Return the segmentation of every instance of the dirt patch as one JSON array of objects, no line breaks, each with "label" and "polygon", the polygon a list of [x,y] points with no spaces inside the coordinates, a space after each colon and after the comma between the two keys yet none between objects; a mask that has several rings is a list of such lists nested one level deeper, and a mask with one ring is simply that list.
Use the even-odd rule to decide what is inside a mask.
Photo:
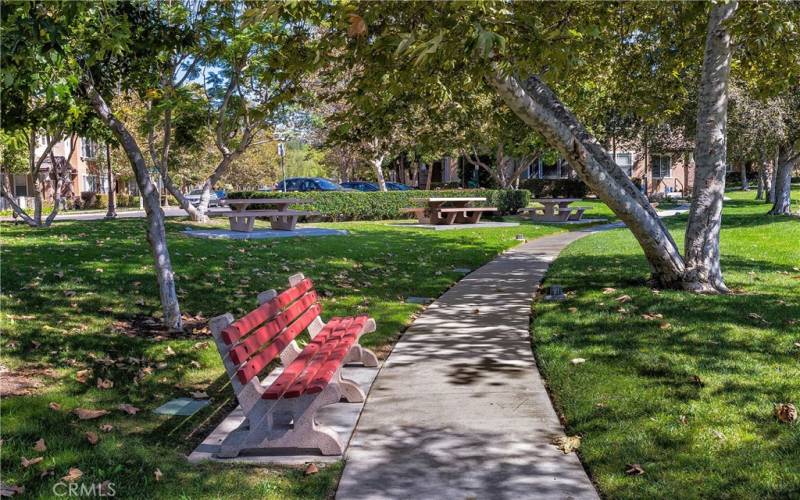
[{"label": "dirt patch", "polygon": [[19,396],[25,396],[33,394],[44,385],[56,377],[57,373],[51,368],[39,365],[24,366],[18,369],[10,370],[6,367],[0,364],[0,397]]},{"label": "dirt patch", "polygon": [[129,337],[150,338],[154,340],[159,340],[188,338],[199,335],[209,335],[209,331],[207,319],[201,315],[192,316],[186,315],[182,315],[183,323],[183,331],[171,331],[167,328],[157,319],[149,316],[139,315],[129,318],[124,318],[116,320],[112,323],[112,330],[116,333],[120,333]]}]

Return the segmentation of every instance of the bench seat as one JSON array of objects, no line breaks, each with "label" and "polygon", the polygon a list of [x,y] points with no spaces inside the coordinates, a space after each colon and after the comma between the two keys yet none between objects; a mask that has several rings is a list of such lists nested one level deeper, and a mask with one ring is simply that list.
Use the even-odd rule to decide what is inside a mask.
[{"label": "bench seat", "polygon": [[[373,367],[378,365],[375,354],[359,345],[359,337],[376,329],[374,320],[365,315],[344,318],[336,317],[325,323],[320,316],[322,309],[312,282],[301,274],[290,277],[290,288],[280,293],[270,290],[259,294],[259,306],[236,321],[228,314],[213,318],[209,324],[236,396],[247,418],[240,427],[229,434],[221,444],[217,457],[236,457],[243,449],[288,448],[316,448],[324,455],[342,454],[344,446],[336,431],[315,423],[316,413],[321,407],[343,400],[350,402],[363,402],[366,396],[358,384],[343,377],[341,370],[346,363],[356,362]],[[259,374],[279,359],[284,370],[266,387],[259,379]],[[301,349],[295,339],[306,330],[312,340]]]},{"label": "bench seat", "polygon": [[474,212],[496,212],[498,209],[495,207],[449,207],[445,208],[439,208],[435,210],[444,213]]}]

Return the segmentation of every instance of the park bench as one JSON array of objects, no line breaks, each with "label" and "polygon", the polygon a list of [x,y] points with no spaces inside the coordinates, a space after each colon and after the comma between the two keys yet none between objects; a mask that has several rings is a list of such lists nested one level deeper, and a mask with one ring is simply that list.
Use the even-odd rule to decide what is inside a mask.
[{"label": "park bench", "polygon": [[583,213],[592,207],[584,207],[568,206],[573,202],[579,199],[552,198],[554,199],[538,199],[533,201],[543,204],[543,207],[527,207],[519,209],[520,212],[529,212],[532,222],[557,222],[578,221],[582,219]]},{"label": "park bench", "polygon": [[[236,321],[229,313],[213,318],[209,324],[231,384],[246,417],[245,421],[222,442],[217,456],[224,458],[235,457],[244,449],[314,449],[325,455],[343,454],[344,445],[335,430],[316,423],[316,413],[321,407],[344,400],[352,403],[365,401],[365,394],[356,383],[342,376],[342,366],[353,361],[369,367],[377,366],[377,358],[373,353],[359,345],[359,338],[364,334],[375,331],[375,321],[365,315],[344,318],[334,317],[327,324],[319,317],[322,311],[312,281],[297,273],[289,279],[290,288],[280,293],[270,290],[258,295],[259,306]],[[271,384],[260,381],[258,375],[278,359],[283,369]],[[297,344],[296,338],[306,329],[312,340],[301,349]]]}]

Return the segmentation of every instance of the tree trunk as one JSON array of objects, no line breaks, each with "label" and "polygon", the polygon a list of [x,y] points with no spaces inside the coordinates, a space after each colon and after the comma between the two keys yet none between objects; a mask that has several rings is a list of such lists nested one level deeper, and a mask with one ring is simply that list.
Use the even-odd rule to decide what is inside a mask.
[{"label": "tree trunk", "polygon": [[153,254],[163,314],[163,322],[169,329],[182,330],[182,321],[169,252],[167,246],[164,224],[164,214],[160,206],[160,195],[152,181],[141,149],[123,123],[116,118],[90,82],[83,81],[80,86],[89,99],[92,107],[102,120],[111,130],[122,146],[131,163],[143,202],[147,220],[147,239]]},{"label": "tree trunk", "polygon": [[375,171],[378,183],[379,189],[382,193],[387,191],[384,175],[383,172],[382,165],[385,155],[379,155],[381,156],[372,159],[371,162]]},{"label": "tree trunk", "polygon": [[774,159],[771,166],[771,169],[768,175],[769,183],[767,189],[767,196],[764,203],[770,204],[774,204],[775,200],[775,192],[777,181],[778,166],[780,163],[780,148],[776,152]]},{"label": "tree trunk", "polygon": [[757,183],[756,200],[762,200],[764,195],[765,179],[765,169],[763,163],[759,163]]},{"label": "tree trunk", "polygon": [[111,162],[110,145],[106,142],[106,152],[107,174],[109,190],[108,195],[108,208],[106,218],[117,218],[116,207],[116,200],[115,185]]},{"label": "tree trunk", "polygon": [[720,263],[719,240],[725,184],[727,138],[726,134],[728,95],[728,83],[732,51],[731,36],[725,25],[733,16],[737,8],[737,0],[714,4],[710,13],[698,101],[697,130],[695,154],[695,174],[693,196],[685,239],[686,275],[684,279],[686,288],[699,292],[711,293],[728,291],[723,279]]},{"label": "tree trunk", "polygon": [[54,154],[50,150],[51,161],[52,167],[50,173],[53,189],[53,208],[51,212],[47,217],[43,224],[46,228],[50,226],[59,212],[61,201],[61,188],[59,184],[60,181],[69,182],[71,172],[70,163],[76,148],[77,136],[73,136],[70,146],[70,153],[65,159],[63,166],[63,170],[59,171]]},{"label": "tree trunk", "polygon": [[747,162],[743,161],[741,165],[741,189],[744,191],[748,191],[750,190],[747,174]]},{"label": "tree trunk", "polygon": [[672,237],[646,198],[597,141],[557,98],[547,85],[536,77],[529,78],[524,89],[514,77],[496,73],[489,82],[514,112],[529,126],[543,135],[550,145],[566,159],[581,179],[623,220],[639,242],[650,265],[653,278],[661,287],[681,287],[684,270],[684,262]]},{"label": "tree trunk", "polygon": [[776,177],[774,189],[774,203],[768,215],[791,215],[791,175],[794,163],[800,153],[795,153],[791,147],[782,147],[779,151],[778,164],[776,171]]}]

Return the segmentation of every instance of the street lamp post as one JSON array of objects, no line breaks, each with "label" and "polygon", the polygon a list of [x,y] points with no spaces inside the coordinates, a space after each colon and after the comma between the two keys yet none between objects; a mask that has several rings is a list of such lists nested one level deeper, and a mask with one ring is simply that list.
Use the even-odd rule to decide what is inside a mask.
[{"label": "street lamp post", "polygon": [[283,192],[286,192],[286,174],[284,161],[285,153],[285,148],[283,142],[278,142],[278,153],[280,160],[280,164],[282,172],[282,188]]}]

